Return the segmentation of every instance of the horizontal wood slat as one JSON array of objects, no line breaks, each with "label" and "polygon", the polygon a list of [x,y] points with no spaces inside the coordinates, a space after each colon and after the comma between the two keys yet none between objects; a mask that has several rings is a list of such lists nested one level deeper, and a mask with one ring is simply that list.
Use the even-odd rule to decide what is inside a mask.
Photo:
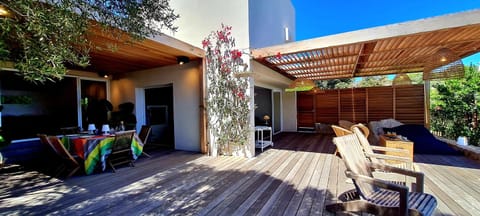
[{"label": "horizontal wood slat", "polygon": [[329,90],[324,93],[315,95],[315,103],[316,105],[315,110],[316,118],[316,122],[319,122],[331,124],[336,124],[338,121],[338,104],[339,106],[338,99],[338,91],[334,90]]},{"label": "horizontal wood slat", "polygon": [[327,90],[319,93],[307,92],[297,93],[298,127],[313,127],[315,123],[337,124],[339,120],[346,120],[358,123],[367,123],[370,121],[377,121],[382,119],[393,118],[405,123],[412,124],[424,124],[424,105],[424,85],[409,85],[407,86],[392,86],[363,88],[332,90]]}]

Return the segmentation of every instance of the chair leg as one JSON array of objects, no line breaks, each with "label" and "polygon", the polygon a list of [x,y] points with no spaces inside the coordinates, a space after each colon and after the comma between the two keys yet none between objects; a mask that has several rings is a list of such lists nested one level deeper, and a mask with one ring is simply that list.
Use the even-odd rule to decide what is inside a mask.
[{"label": "chair leg", "polygon": [[142,155],[144,155],[148,157],[148,158],[152,158],[150,157],[152,156],[147,153],[143,151],[142,150]]},{"label": "chair leg", "polygon": [[57,168],[54,172],[54,177],[59,178],[61,175],[67,168],[64,164],[61,164],[61,165],[57,167]]},{"label": "chair leg", "polygon": [[69,178],[73,175],[79,170],[80,166],[78,166],[74,168],[68,173],[68,175],[64,178],[67,179]]},{"label": "chair leg", "polygon": [[110,167],[111,167],[113,172],[116,173],[116,171],[113,164],[112,164],[110,160],[108,160],[108,163]]}]

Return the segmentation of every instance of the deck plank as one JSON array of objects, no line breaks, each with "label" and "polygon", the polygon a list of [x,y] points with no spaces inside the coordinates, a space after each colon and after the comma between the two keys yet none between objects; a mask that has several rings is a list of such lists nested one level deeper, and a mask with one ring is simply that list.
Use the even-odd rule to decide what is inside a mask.
[{"label": "deck plank", "polygon": [[[337,201],[339,194],[353,188],[353,184],[346,182],[345,167],[341,159],[333,155],[335,149],[330,136],[306,133],[282,133],[274,136],[275,146],[267,149],[252,159],[233,157],[210,157],[195,153],[178,151],[153,152],[153,158],[142,158],[135,163],[135,167],[120,167],[116,173],[109,171],[88,176],[75,176],[67,180],[59,180],[31,170],[10,170],[10,172],[0,172],[0,181],[7,183],[0,185],[0,213],[8,215],[85,215],[89,214],[102,215],[126,214],[133,215],[248,215],[256,214],[267,215],[331,215],[325,209],[325,205]],[[434,215],[474,215],[480,211],[480,163],[460,156],[428,155],[415,155],[415,160],[420,168],[425,174],[425,191],[435,196],[439,203]]]}]

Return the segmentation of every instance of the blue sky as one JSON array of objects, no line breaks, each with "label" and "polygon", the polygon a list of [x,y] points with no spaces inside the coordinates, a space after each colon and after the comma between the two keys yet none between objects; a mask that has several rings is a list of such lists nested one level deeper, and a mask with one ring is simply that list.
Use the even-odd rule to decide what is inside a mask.
[{"label": "blue sky", "polygon": [[[296,40],[298,41],[328,35],[396,23],[459,12],[480,8],[480,1],[476,0],[371,0],[304,0],[291,0],[295,8],[296,14]],[[471,57],[463,59],[464,64],[469,65],[472,61],[477,65],[480,61],[480,53]]]}]

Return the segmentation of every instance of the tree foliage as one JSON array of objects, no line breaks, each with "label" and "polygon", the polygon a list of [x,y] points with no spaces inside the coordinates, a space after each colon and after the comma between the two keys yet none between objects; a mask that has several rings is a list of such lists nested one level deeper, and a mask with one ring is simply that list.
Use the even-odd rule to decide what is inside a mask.
[{"label": "tree foliage", "polygon": [[465,76],[462,78],[443,81],[436,81],[432,83],[431,100],[431,105],[430,109],[431,113],[431,127],[433,131],[441,132],[443,136],[454,140],[459,136],[465,136],[469,138],[470,144],[479,145],[480,143],[480,129],[479,125],[478,112],[480,104],[480,74],[476,67],[470,66],[465,68]]},{"label": "tree foliage", "polygon": [[317,86],[318,87],[322,89],[330,89],[345,88],[349,88],[351,87],[353,83],[353,79],[349,78],[345,78],[343,79],[339,79],[321,80],[316,80],[315,82]]},{"label": "tree foliage", "polygon": [[388,79],[389,78],[385,75],[381,75],[379,76],[373,76],[363,77],[357,86],[360,87],[368,87],[383,86],[387,86],[391,85],[392,81]]},{"label": "tree foliage", "polygon": [[46,0],[42,1],[34,0],[1,0],[0,6],[10,13],[0,19],[0,61],[13,61],[20,74],[24,79],[34,82],[42,82],[49,80],[61,79],[66,72],[66,65],[88,66],[89,62],[89,51],[93,49],[104,48],[95,46],[89,42],[87,35],[92,26],[97,25],[101,26],[104,32],[116,38],[128,34],[132,40],[138,40],[148,36],[155,35],[166,29],[174,31],[177,29],[173,23],[178,17],[170,7],[168,0],[115,1],[107,0]]}]

